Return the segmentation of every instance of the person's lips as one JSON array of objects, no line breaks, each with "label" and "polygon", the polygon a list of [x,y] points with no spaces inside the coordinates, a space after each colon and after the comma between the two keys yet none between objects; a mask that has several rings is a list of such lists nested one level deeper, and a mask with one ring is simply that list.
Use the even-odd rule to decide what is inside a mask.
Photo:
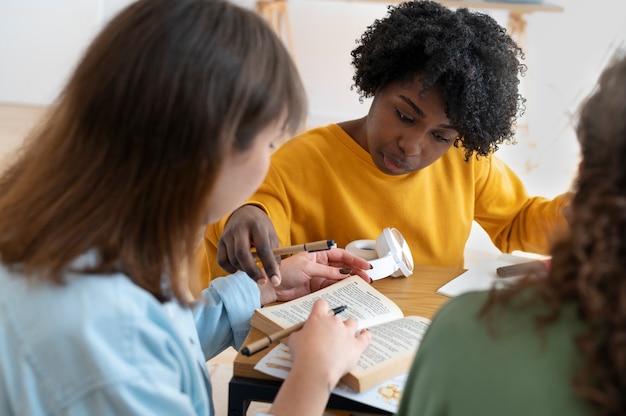
[{"label": "person's lips", "polygon": [[391,172],[396,173],[407,173],[413,171],[407,162],[392,155],[386,154],[383,153],[383,159],[385,167]]}]

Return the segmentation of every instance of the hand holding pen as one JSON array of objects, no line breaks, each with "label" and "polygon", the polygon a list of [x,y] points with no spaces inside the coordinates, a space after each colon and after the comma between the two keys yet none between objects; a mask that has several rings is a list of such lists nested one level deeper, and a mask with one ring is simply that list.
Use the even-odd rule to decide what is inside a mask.
[{"label": "hand holding pen", "polygon": [[[239,270],[245,271],[254,281],[273,280],[272,284],[277,284],[280,280],[280,271],[281,257],[273,254],[272,249],[279,246],[279,240],[272,222],[268,216],[261,208],[251,205],[244,205],[233,212],[225,225],[217,246],[217,258],[219,266],[228,273],[234,273]],[[251,247],[255,248],[256,257],[251,250]],[[259,267],[258,262],[262,263],[262,268]]]},{"label": "hand holding pen", "polygon": [[[315,303],[303,329],[290,335],[287,341],[293,360],[290,375],[294,375],[295,382],[301,385],[303,379],[310,379],[325,380],[324,387],[326,396],[334,388],[341,377],[353,369],[363,352],[371,342],[371,335],[368,330],[357,331],[358,324],[357,320],[350,318],[343,320],[336,316],[328,316],[329,305],[322,298]],[[291,414],[286,408],[283,413],[277,408],[273,408],[273,414]],[[280,394],[285,394],[289,397],[288,389],[284,389]]]},{"label": "hand holding pen", "polygon": [[[304,321],[292,326],[268,335],[259,340],[245,346],[241,351],[242,355],[250,356],[266,348],[274,342],[284,339],[294,332],[302,329],[306,321]],[[345,305],[344,305],[328,310],[328,314],[332,316],[336,315],[344,311],[348,307]]]},{"label": "hand holding pen", "polygon": [[[311,283],[318,283],[317,288],[330,284],[334,280],[344,278],[351,274],[357,274],[369,282],[369,276],[363,271],[370,269],[371,265],[366,261],[341,249],[328,249],[335,243],[331,240],[322,240],[311,246],[311,242],[301,242],[294,247],[282,248],[274,254],[274,250],[278,245],[278,239],[272,223],[264,211],[255,206],[248,205],[238,208],[230,217],[219,240],[217,257],[219,265],[227,272],[232,273],[243,269],[254,281],[265,282],[268,278],[274,287],[281,292],[276,294],[280,300],[286,300],[290,295],[284,291],[288,288],[280,282],[294,277],[300,280],[315,280]],[[295,250],[320,250],[324,251],[304,252],[308,255],[292,256],[281,262],[280,255]],[[303,262],[301,271],[285,262],[296,258],[291,264]],[[256,262],[262,262],[262,269]]]}]

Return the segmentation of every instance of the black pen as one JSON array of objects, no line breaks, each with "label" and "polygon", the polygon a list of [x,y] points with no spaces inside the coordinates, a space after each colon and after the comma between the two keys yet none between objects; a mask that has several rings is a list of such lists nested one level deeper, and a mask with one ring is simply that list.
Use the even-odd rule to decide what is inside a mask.
[{"label": "black pen", "polygon": [[[284,338],[303,327],[306,321],[304,321],[290,327],[266,336],[265,337],[246,346],[241,351],[241,353],[246,356],[250,356],[268,347],[273,342]],[[347,305],[343,305],[329,310],[328,315],[336,315],[347,309]]]}]

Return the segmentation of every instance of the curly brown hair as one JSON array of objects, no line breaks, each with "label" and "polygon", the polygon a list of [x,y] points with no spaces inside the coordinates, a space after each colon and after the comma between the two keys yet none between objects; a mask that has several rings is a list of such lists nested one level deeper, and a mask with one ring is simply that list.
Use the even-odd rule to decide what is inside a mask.
[{"label": "curly brown hair", "polygon": [[505,291],[493,292],[483,310],[483,314],[496,304],[506,304],[524,288],[533,288],[538,299],[550,306],[548,315],[537,316],[538,329],[544,329],[557,320],[563,305],[573,302],[577,306],[579,318],[585,323],[585,331],[575,336],[573,341],[584,358],[572,381],[577,392],[594,406],[598,415],[626,415],[626,56],[616,60],[603,71],[596,89],[581,108],[577,129],[582,155],[575,195],[571,203],[569,216],[570,228],[567,235],[561,236],[553,247],[551,266],[546,279],[526,278]]},{"label": "curly brown hair", "polygon": [[583,157],[576,185],[577,189],[571,208],[571,235],[557,244],[553,250],[553,266],[545,286],[559,299],[573,299],[579,304],[581,316],[587,324],[588,331],[577,338],[575,342],[588,361],[574,379],[578,392],[597,406],[599,415],[622,415],[626,413],[626,166],[626,59],[620,59],[607,68],[601,76],[596,90],[582,107],[577,132]]},{"label": "curly brown hair", "polygon": [[359,45],[351,53],[355,69],[354,84],[362,98],[374,96],[377,91],[393,81],[407,81],[419,74],[423,79],[424,90],[435,87],[441,91],[446,101],[446,114],[461,136],[459,140],[466,151],[466,160],[474,154],[485,156],[498,149],[498,144],[514,142],[514,125],[524,109],[524,100],[518,92],[519,76],[525,74],[525,66],[519,62],[523,57],[522,51],[501,26],[490,16],[463,8],[452,10],[432,1],[411,1],[395,6],[389,6],[387,18],[374,21],[360,38]]}]

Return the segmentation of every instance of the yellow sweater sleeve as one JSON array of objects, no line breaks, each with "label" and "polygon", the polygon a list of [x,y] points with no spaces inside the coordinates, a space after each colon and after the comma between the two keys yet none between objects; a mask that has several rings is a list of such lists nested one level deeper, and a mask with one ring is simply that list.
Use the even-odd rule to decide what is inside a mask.
[{"label": "yellow sweater sleeve", "polygon": [[530,197],[518,176],[505,164],[495,156],[490,156],[488,161],[483,168],[481,174],[477,175],[477,193],[474,218],[485,230],[497,247],[504,252],[510,252],[517,250],[541,254],[547,254],[555,237],[567,228],[567,224],[563,215],[563,210],[570,200],[570,193],[565,193],[553,199],[541,197]]}]

